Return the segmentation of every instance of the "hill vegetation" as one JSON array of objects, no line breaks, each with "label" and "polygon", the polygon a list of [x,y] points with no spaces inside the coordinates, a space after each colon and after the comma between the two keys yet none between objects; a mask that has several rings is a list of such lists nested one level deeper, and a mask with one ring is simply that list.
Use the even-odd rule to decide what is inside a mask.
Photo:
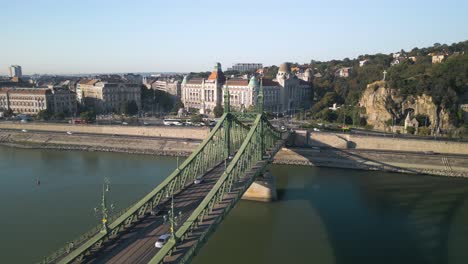
[{"label": "hill vegetation", "polygon": [[[314,92],[314,105],[309,112],[309,116],[329,121],[346,120],[363,123],[358,114],[361,110],[357,108],[359,99],[367,85],[376,81],[383,80],[385,70],[387,86],[397,90],[401,96],[405,97],[425,94],[432,97],[435,104],[447,110],[450,114],[453,124],[460,125],[463,121],[459,106],[467,100],[468,86],[468,40],[450,45],[442,45],[437,43],[427,48],[415,48],[410,51],[401,50],[400,52],[389,54],[362,55],[355,59],[334,60],[325,62],[311,61],[310,65],[315,75],[319,73],[322,77],[316,77],[313,82]],[[340,110],[333,114],[327,109],[334,103],[345,104]],[[350,69],[348,78],[340,76],[337,71],[345,67]],[[441,63],[433,62],[433,56],[441,56]],[[342,120],[337,116],[342,115]]]}]

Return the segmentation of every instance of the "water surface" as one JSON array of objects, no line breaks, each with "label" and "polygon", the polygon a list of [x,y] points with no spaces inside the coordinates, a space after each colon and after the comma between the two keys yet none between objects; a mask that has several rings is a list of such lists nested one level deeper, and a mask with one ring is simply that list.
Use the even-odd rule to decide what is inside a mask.
[{"label": "water surface", "polygon": [[[269,169],[276,178],[280,200],[274,203],[240,202],[214,233],[193,262],[197,264],[214,263],[266,263],[270,264],[295,263],[343,264],[354,263],[364,264],[385,263],[468,263],[468,199],[468,180],[461,179],[351,170],[287,166],[273,166]],[[100,205],[103,177],[108,177],[111,182],[109,202],[114,204],[117,210],[129,206],[159,184],[176,166],[176,158],[108,153],[68,152],[6,148],[0,147],[0,249],[1,263],[32,263],[98,224],[100,219],[92,210]]]}]

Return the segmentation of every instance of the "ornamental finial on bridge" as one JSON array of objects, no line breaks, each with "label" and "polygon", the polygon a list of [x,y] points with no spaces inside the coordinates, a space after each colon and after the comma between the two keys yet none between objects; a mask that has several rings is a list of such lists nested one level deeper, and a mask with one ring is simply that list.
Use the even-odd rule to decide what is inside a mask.
[{"label": "ornamental finial on bridge", "polygon": [[263,113],[264,104],[263,89],[263,78],[261,78],[260,81],[260,86],[259,93],[257,99],[258,112],[261,113]]},{"label": "ornamental finial on bridge", "polygon": [[224,113],[229,113],[230,111],[230,97],[228,85],[228,80],[226,80],[226,83],[224,95]]}]

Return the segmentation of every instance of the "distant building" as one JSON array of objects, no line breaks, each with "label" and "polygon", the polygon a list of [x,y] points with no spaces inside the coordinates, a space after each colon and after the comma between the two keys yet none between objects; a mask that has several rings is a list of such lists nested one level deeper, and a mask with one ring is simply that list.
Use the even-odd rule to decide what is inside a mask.
[{"label": "distant building", "polygon": [[167,79],[165,80],[156,80],[152,82],[151,83],[150,88],[163,91],[176,97],[181,97],[181,82],[178,80],[171,79]]},{"label": "distant building", "polygon": [[48,110],[52,112],[66,112],[71,114],[76,112],[77,107],[76,94],[67,89],[32,88],[2,88],[0,91],[0,109],[5,110],[11,110],[17,114],[23,114],[36,115],[42,110]]},{"label": "distant building", "polygon": [[415,56],[410,56],[412,57],[408,57],[408,59],[414,62],[417,62],[417,57]]},{"label": "distant building", "polygon": [[263,64],[261,63],[236,63],[238,64],[234,64],[231,68],[226,69],[229,71],[237,71],[242,73],[243,72],[254,72],[261,68],[263,68]]},{"label": "distant building", "polygon": [[368,60],[366,59],[362,60],[360,60],[359,63],[359,67],[363,67],[364,65],[368,63]]},{"label": "distant building", "polygon": [[9,68],[9,75],[10,77],[14,77],[21,78],[22,76],[22,70],[21,66],[17,65],[11,65]]},{"label": "distant building", "polygon": [[350,72],[352,68],[350,67],[343,67],[335,71],[335,76],[337,77],[341,77],[345,78],[349,77]]},{"label": "distant building", "polygon": [[419,125],[419,123],[416,118],[412,118],[411,120],[410,113],[409,111],[406,118],[404,125],[405,130],[406,132],[408,127],[413,127],[415,129],[415,133],[417,134]]},{"label": "distant building", "polygon": [[[211,114],[216,105],[222,105],[226,86],[229,88],[230,98],[230,102],[234,109],[242,110],[250,107],[256,105],[257,101],[259,85],[259,81],[255,76],[248,79],[234,79],[226,80],[221,70],[221,65],[218,63],[208,79],[198,78],[191,78],[185,77],[182,83],[182,101],[186,109],[192,108],[199,109],[201,113],[207,114]],[[311,92],[311,83],[298,78],[295,74],[292,73],[289,64],[285,63],[280,66],[275,80],[263,78],[264,102],[264,107],[265,111],[279,113],[283,113],[306,108],[309,103]],[[307,78],[311,79],[309,75]]]},{"label": "distant building", "polygon": [[304,70],[300,69],[302,68],[297,68],[299,69],[296,72],[296,76],[300,79],[307,82],[312,82],[314,76],[312,70],[313,69],[307,68]]},{"label": "distant building", "polygon": [[435,64],[443,62],[444,58],[445,60],[445,55],[441,54],[439,55],[433,55],[432,58],[432,64]]},{"label": "distant building", "polygon": [[461,104],[460,107],[461,111],[462,109],[463,118],[465,123],[468,123],[468,104]]},{"label": "distant building", "polygon": [[138,74],[128,73],[123,76],[123,78],[126,82],[131,83],[142,85],[143,83],[143,76]]},{"label": "distant building", "polygon": [[233,110],[241,110],[246,109],[256,104],[256,99],[258,94],[259,84],[257,78],[253,76],[249,79],[230,79],[225,82],[227,83],[223,85],[222,94],[222,98],[223,98],[222,102],[224,105],[224,95],[226,86],[228,87],[230,96],[230,105]]},{"label": "distant building", "polygon": [[222,88],[225,83],[226,79],[222,70],[220,63],[216,63],[214,69],[208,78],[190,78],[186,75],[181,84],[181,89],[182,101],[187,110],[191,108],[198,109],[201,114],[212,114],[215,107],[221,104],[222,100]]},{"label": "distant building", "polygon": [[114,83],[109,82],[98,79],[84,79],[77,83],[76,91],[78,102],[87,106],[94,107],[97,112],[117,112],[122,104],[131,101],[135,101],[139,109],[141,109],[141,88],[139,84],[118,82]]},{"label": "distant building", "polygon": [[338,104],[334,103],[331,108],[330,106],[329,108],[330,110],[335,111],[339,109],[340,107],[336,105]]},{"label": "distant building", "polygon": [[298,78],[298,77],[291,73],[290,65],[287,62],[280,65],[276,78],[275,80],[263,79],[264,103],[264,110],[275,113],[289,113],[300,109],[304,109],[308,107],[312,93],[311,83]]}]

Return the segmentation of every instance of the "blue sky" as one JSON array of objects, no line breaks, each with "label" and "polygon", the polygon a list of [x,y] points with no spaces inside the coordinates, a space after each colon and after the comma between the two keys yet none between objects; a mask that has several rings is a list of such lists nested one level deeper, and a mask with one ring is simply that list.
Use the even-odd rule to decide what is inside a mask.
[{"label": "blue sky", "polygon": [[215,62],[220,61],[225,69],[235,62],[260,62],[266,65],[279,64],[285,61],[308,62],[312,59],[321,60],[352,58],[361,54],[388,53],[396,50],[427,46],[437,42],[450,44],[468,39],[468,1],[408,1],[341,1],[297,0],[293,1],[261,0],[238,1],[206,0],[189,1],[135,0],[130,1],[106,0],[0,0],[1,25],[0,42],[0,75],[7,74],[7,67],[12,64],[22,65],[24,74],[41,73],[142,72],[175,71],[196,71],[211,70]]}]

